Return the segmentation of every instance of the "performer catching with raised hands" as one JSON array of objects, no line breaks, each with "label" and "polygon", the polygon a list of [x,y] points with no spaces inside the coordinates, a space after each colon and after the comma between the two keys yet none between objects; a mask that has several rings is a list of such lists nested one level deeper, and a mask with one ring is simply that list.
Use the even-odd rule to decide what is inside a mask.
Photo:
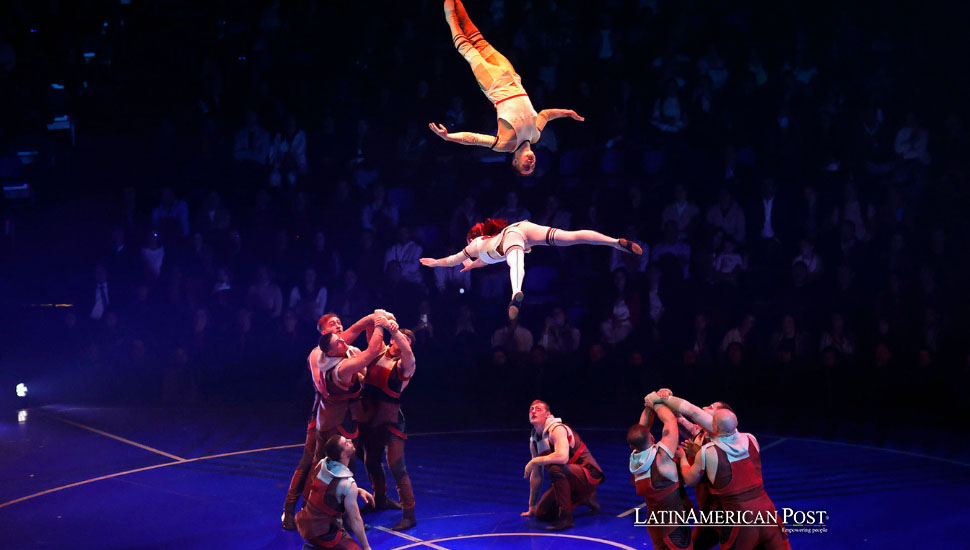
[{"label": "performer catching with raised hands", "polygon": [[[396,531],[402,531],[416,526],[414,495],[404,458],[406,435],[405,419],[401,407],[401,396],[415,372],[416,363],[412,347],[415,341],[414,333],[406,328],[391,332],[391,344],[367,367],[361,399],[360,438],[365,450],[365,463],[374,491],[375,503],[372,509],[402,509],[402,519],[391,528]],[[387,497],[387,486],[382,461],[386,451],[389,468],[400,498],[400,504]]]},{"label": "performer catching with raised hands", "polygon": [[[322,353],[318,345],[309,352],[307,361],[315,391],[315,397],[308,425],[304,451],[292,477],[285,501],[281,527],[288,530],[296,530],[295,515],[296,504],[304,490],[311,469],[314,465],[317,443],[317,419],[322,402],[322,397],[325,392],[321,372],[317,366]],[[334,312],[323,315],[318,321],[317,328],[320,335],[334,333],[340,334],[348,341],[353,342],[361,332],[373,323],[374,314],[364,317],[345,331],[340,318]],[[348,355],[352,357],[360,353],[359,349],[353,346],[348,346]]]},{"label": "performer catching with raised hands", "polygon": [[765,518],[775,517],[776,522],[741,526],[737,524],[720,528],[720,547],[729,550],[751,550],[755,548],[770,550],[790,550],[787,535],[778,517],[776,508],[764,488],[761,468],[760,447],[754,435],[737,431],[737,417],[732,411],[725,408],[714,410],[713,414],[671,394],[670,390],[663,389],[645,396],[645,403],[664,404],[686,416],[711,434],[711,442],[703,445],[691,465],[683,447],[676,451],[685,484],[694,487],[705,475],[711,483],[711,492],[718,497],[722,510],[738,515]]},{"label": "performer catching with raised hands", "polygon": [[[711,442],[713,436],[699,425],[695,424],[679,413],[676,413],[678,424],[691,435],[690,439],[682,441],[680,445],[685,450],[688,460],[692,466],[701,447],[706,444]],[[712,493],[710,480],[706,476],[702,476],[695,488],[697,506],[700,512],[714,512],[722,509],[717,496]],[[706,526],[696,526],[693,533],[693,550],[709,550],[718,545],[720,534],[717,528]],[[734,411],[726,402],[716,401],[701,409],[709,414],[713,415],[716,410],[723,409]],[[663,389],[659,393],[666,395],[669,390]]]},{"label": "performer catching with raised hands", "polygon": [[558,246],[589,245],[608,246],[637,255],[642,254],[642,248],[632,240],[613,238],[593,230],[570,231],[539,225],[526,220],[508,225],[505,219],[488,219],[473,226],[466,236],[467,246],[457,253],[442,259],[421,258],[420,262],[427,267],[452,267],[462,264],[464,271],[504,261],[509,265],[512,294],[508,312],[510,320],[518,317],[524,297],[522,286],[525,272],[523,255],[535,246]]},{"label": "performer catching with raised hands", "polygon": [[[669,526],[671,522],[664,516],[689,511],[693,507],[687,496],[685,487],[680,481],[675,455],[679,434],[677,417],[666,405],[647,402],[639,422],[628,430],[627,440],[632,450],[629,467],[638,496],[644,497],[650,515],[662,518],[663,526],[646,526],[655,550],[690,550],[692,546],[692,530],[686,526]],[[660,442],[655,442],[650,430],[655,415],[664,424]]]},{"label": "performer catching with raised hands", "polygon": [[469,145],[483,146],[496,151],[513,153],[513,167],[522,175],[530,175],[535,169],[536,161],[531,146],[539,141],[542,130],[548,121],[566,117],[579,121],[585,120],[573,110],[559,109],[545,109],[537,114],[522,84],[521,79],[507,58],[498,52],[483,38],[481,33],[469,18],[461,0],[444,0],[445,19],[450,29],[455,47],[470,65],[479,86],[495,107],[497,113],[498,129],[495,136],[466,132],[449,133],[443,125],[430,123],[429,128],[444,140]]}]

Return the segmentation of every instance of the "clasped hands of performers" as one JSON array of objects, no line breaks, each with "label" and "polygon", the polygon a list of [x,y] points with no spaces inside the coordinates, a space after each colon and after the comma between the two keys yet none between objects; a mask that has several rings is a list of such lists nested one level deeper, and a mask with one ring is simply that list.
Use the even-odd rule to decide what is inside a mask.
[{"label": "clasped hands of performers", "polygon": [[382,309],[376,309],[373,314],[374,327],[381,327],[392,333],[398,331],[400,327],[396,320],[396,318],[393,314]]},{"label": "clasped hands of performers", "polygon": [[[679,460],[684,457],[691,458],[697,454],[701,447],[691,439],[687,439],[680,442],[679,446],[675,451],[675,457]],[[666,388],[662,388],[644,396],[644,406],[653,410],[654,405],[673,396],[672,390]],[[680,411],[674,410],[675,417],[681,417]]]}]

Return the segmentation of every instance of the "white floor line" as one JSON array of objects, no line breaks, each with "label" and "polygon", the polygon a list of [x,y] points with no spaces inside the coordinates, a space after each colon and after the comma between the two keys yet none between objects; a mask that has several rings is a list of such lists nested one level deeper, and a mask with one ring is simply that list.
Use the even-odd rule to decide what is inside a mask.
[{"label": "white floor line", "polygon": [[158,454],[177,461],[184,461],[184,458],[171,454],[149,446],[100,430],[86,425],[63,418],[56,415],[48,414],[47,416],[58,421],[83,429],[87,430],[100,435],[111,438],[124,443]]},{"label": "white floor line", "polygon": [[623,518],[635,513],[636,510],[644,508],[647,505],[644,503],[642,503],[616,516],[619,518]]},{"label": "white floor line", "polygon": [[400,537],[413,543],[417,543],[418,545],[431,547],[437,550],[449,550],[445,548],[423,540],[408,534],[392,530],[385,527],[372,525],[371,528],[393,535]]},{"label": "white floor line", "polygon": [[788,438],[782,438],[777,440],[761,446],[760,449],[762,451],[769,448],[773,447],[788,440]]},{"label": "white floor line", "polygon": [[110,479],[130,474],[171,466],[181,465],[204,460],[260,452],[275,450],[303,447],[304,443],[295,444],[223,453],[188,459],[180,459],[172,462],[168,462],[115,473],[97,477],[49,489],[12,500],[6,502],[0,503],[0,508],[28,500],[51,493],[103,480]]}]

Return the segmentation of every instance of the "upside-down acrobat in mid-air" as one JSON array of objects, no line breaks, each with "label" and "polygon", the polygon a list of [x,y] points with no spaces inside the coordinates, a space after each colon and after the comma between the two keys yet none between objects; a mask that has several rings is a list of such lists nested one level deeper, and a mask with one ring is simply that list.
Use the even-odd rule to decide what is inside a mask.
[{"label": "upside-down acrobat in mid-air", "polygon": [[536,161],[531,146],[539,141],[542,130],[548,121],[566,117],[579,121],[585,120],[573,110],[561,109],[547,109],[536,112],[522,84],[521,79],[507,58],[493,48],[469,18],[461,0],[445,0],[444,7],[446,21],[449,26],[455,47],[470,65],[479,86],[495,107],[497,114],[498,129],[495,136],[468,132],[449,133],[443,125],[430,123],[429,128],[444,140],[463,144],[487,147],[496,151],[513,153],[513,167],[522,175],[530,175],[535,169]]}]

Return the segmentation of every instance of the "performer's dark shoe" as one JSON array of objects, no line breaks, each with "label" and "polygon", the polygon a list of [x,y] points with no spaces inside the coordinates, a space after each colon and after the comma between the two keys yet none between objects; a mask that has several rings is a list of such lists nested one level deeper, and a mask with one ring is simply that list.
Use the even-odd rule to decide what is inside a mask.
[{"label": "performer's dark shoe", "polygon": [[295,523],[294,513],[285,511],[284,512],[281,518],[281,525],[283,529],[291,531],[296,531],[297,527]]},{"label": "performer's dark shoe", "polygon": [[376,506],[369,504],[369,503],[360,508],[360,514],[368,514],[383,510],[402,510],[400,503],[390,498],[386,498],[381,501],[376,503]]},{"label": "performer's dark shoe", "polygon": [[510,302],[508,312],[508,316],[511,321],[517,319],[520,313],[524,299],[524,294],[521,290],[515,294]]},{"label": "performer's dark shoe", "polygon": [[377,503],[377,510],[401,510],[402,508],[401,504],[397,501],[390,498],[386,498],[381,502]]},{"label": "performer's dark shoe", "polygon": [[574,527],[573,516],[571,512],[567,513],[562,513],[561,511],[559,518],[554,522],[546,527],[546,530],[551,531],[563,531]]},{"label": "performer's dark shoe", "polygon": [[402,531],[413,528],[417,525],[417,522],[414,515],[414,510],[404,511],[402,519],[395,524],[392,528],[392,530],[397,531]]},{"label": "performer's dark shoe", "polygon": [[623,238],[618,239],[618,244],[626,251],[633,254],[638,255],[642,255],[642,250],[641,246],[634,242]]},{"label": "performer's dark shoe", "polygon": [[600,510],[600,506],[597,500],[595,492],[584,502],[581,504],[588,506],[592,514],[597,514]]}]

